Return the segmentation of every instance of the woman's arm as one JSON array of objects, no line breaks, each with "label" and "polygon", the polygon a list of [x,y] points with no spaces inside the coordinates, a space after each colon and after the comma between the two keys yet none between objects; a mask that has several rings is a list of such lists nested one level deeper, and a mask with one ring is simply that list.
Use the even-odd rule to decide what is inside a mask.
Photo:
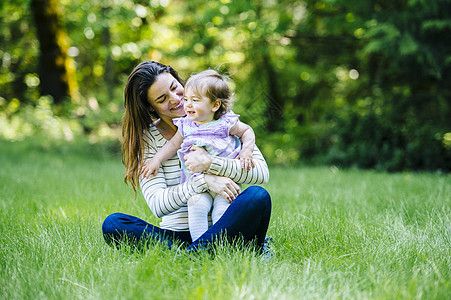
[{"label": "woman's arm", "polygon": [[241,168],[241,164],[239,160],[213,156],[209,155],[204,149],[197,147],[192,147],[191,152],[185,155],[185,163],[191,172],[207,172],[211,174],[230,178],[237,183],[250,184],[263,184],[268,182],[269,178],[269,172],[268,167],[264,158],[257,146],[255,146],[253,153],[253,159],[255,166],[248,171]]},{"label": "woman's arm", "polygon": [[269,180],[269,170],[265,160],[263,156],[256,145],[253,152],[253,161],[255,166],[248,171],[242,168],[239,160],[220,157],[212,156],[212,162],[208,172],[215,175],[227,177],[238,183],[247,184],[266,184]]},{"label": "woman's arm", "polygon": [[[186,205],[188,199],[194,195],[204,192],[208,189],[207,185],[202,174],[198,176],[194,176],[184,183],[169,187],[167,186],[167,182],[164,176],[165,174],[160,166],[158,174],[150,179],[144,177],[140,177],[140,187],[147,204],[155,216],[159,218],[175,211]],[[180,172],[179,170],[174,172]]]}]

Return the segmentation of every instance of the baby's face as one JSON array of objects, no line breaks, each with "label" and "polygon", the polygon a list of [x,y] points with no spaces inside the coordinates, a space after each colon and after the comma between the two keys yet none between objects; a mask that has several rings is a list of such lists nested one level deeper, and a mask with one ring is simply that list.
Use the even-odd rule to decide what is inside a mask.
[{"label": "baby's face", "polygon": [[217,109],[214,102],[211,101],[208,97],[200,95],[194,92],[192,88],[186,87],[184,95],[184,109],[187,116],[190,120],[196,123],[204,123],[209,122],[214,120],[214,114]]}]

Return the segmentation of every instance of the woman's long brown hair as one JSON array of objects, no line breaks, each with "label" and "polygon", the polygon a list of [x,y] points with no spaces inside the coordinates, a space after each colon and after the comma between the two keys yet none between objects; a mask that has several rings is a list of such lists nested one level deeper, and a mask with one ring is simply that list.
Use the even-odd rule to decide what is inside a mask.
[{"label": "woman's long brown hair", "polygon": [[150,87],[155,81],[158,75],[164,72],[169,73],[183,85],[185,84],[179,77],[176,71],[170,67],[153,61],[145,61],[136,66],[128,78],[124,91],[124,103],[125,111],[122,120],[122,161],[125,166],[124,179],[124,183],[130,183],[136,193],[139,182],[140,168],[141,160],[143,159],[145,146],[144,137],[144,132],[148,130],[149,125],[159,117],[149,102],[147,94]]}]

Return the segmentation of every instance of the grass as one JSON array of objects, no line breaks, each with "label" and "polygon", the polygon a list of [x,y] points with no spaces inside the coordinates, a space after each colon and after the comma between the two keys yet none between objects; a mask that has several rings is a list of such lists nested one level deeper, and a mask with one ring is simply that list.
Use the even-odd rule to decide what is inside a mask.
[{"label": "grass", "polygon": [[158,220],[153,216],[140,196],[135,200],[132,191],[122,181],[123,167],[118,157],[81,145],[59,145],[55,147],[37,147],[28,141],[15,143],[0,141],[0,233],[0,299],[311,299],[449,299],[451,295],[451,180],[450,174],[408,173],[389,174],[371,171],[342,170],[332,167],[271,168],[271,181],[266,186],[273,198],[273,213],[268,234],[274,238],[273,250],[275,255],[271,261],[264,262],[249,249],[220,248],[214,256],[190,257],[166,250],[157,243],[141,254],[128,247],[113,249],[106,245],[101,234],[101,223],[108,214],[118,211],[135,215],[156,224]]}]

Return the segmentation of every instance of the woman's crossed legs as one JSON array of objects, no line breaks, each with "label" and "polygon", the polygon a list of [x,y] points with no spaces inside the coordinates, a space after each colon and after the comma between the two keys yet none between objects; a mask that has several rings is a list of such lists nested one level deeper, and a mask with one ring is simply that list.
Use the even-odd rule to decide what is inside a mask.
[{"label": "woman's crossed legs", "polygon": [[238,237],[242,237],[245,243],[250,242],[255,240],[258,247],[261,248],[263,244],[269,224],[271,212],[271,201],[269,193],[263,188],[258,186],[251,186],[238,195],[238,196],[230,205],[221,218],[196,240],[192,242],[189,232],[185,231],[180,232],[163,229],[152,225],[136,217],[120,213],[115,213],[107,217],[104,222],[102,227],[104,238],[108,244],[117,244],[126,237],[133,243],[149,240],[155,240],[167,244],[170,249],[175,241],[190,244],[186,251],[195,251],[203,249],[208,245],[225,234],[229,242]]}]

